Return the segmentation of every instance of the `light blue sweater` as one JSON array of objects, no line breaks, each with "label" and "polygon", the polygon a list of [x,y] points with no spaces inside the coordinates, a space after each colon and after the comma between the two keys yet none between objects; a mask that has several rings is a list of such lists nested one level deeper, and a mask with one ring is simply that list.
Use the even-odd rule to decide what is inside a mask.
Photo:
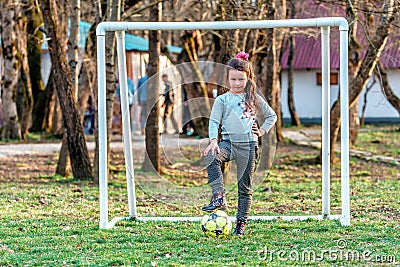
[{"label": "light blue sweater", "polygon": [[273,126],[277,119],[277,115],[264,99],[259,95],[257,95],[258,99],[258,107],[256,117],[243,115],[245,94],[236,94],[229,92],[217,97],[213,105],[209,121],[209,136],[210,140],[218,138],[218,131],[220,123],[221,125],[222,140],[229,140],[233,142],[244,142],[257,141],[259,137],[252,132],[252,124],[257,120],[258,124],[267,133]]}]

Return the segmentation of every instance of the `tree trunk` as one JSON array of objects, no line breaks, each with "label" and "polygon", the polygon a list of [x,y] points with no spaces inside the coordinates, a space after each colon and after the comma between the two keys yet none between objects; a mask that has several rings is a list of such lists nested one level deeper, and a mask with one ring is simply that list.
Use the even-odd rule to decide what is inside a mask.
[{"label": "tree trunk", "polygon": [[58,12],[55,0],[45,0],[41,2],[44,14],[44,18],[49,40],[49,49],[52,62],[54,69],[55,80],[58,82],[58,86],[56,87],[63,116],[63,119],[66,130],[68,149],[70,153],[72,169],[74,177],[78,179],[88,179],[93,177],[90,164],[90,160],[86,144],[81,121],[77,106],[74,97],[72,89],[73,89],[71,77],[71,72],[67,62],[65,51],[66,51],[65,46],[62,42],[63,38],[62,30],[58,18]]},{"label": "tree trunk", "polygon": [[[291,117],[291,125],[294,126],[300,126],[301,124],[300,120],[297,113],[294,102],[293,93],[294,87],[293,89],[293,85],[294,77],[293,79],[294,69],[294,63],[295,39],[293,33],[292,35],[293,28],[290,29],[289,44],[288,66],[288,106]],[[295,19],[295,7],[294,0],[290,0],[291,19]]]},{"label": "tree trunk", "polygon": [[53,72],[53,68],[51,68],[49,78],[46,87],[45,91],[41,94],[41,98],[44,98],[45,100],[43,107],[44,117],[43,126],[39,127],[42,128],[46,132],[52,132],[53,128],[53,120],[54,110],[56,107],[56,102],[57,100],[53,76],[54,76]]},{"label": "tree trunk", "polygon": [[32,87],[31,84],[30,73],[28,61],[27,40],[27,17],[22,13],[19,7],[18,16],[17,29],[18,33],[18,37],[17,41],[20,66],[19,73],[17,95],[17,108],[20,126],[21,128],[21,138],[26,141],[26,137],[30,124],[33,105]]},{"label": "tree trunk", "polygon": [[[284,139],[281,131],[282,121],[280,103],[280,85],[279,76],[280,70],[279,57],[278,53],[281,49],[283,37],[283,33],[277,31],[280,29],[266,29],[266,37],[259,36],[262,38],[266,38],[265,42],[267,45],[262,49],[262,54],[258,55],[255,61],[256,63],[256,76],[259,82],[259,85],[267,99],[269,104],[277,114],[278,118],[276,125],[276,129],[271,131],[261,139],[262,148],[262,154],[258,168],[262,170],[266,170],[270,168],[275,155],[275,147],[270,146],[278,143],[276,142]],[[267,19],[278,19],[277,11],[277,7],[274,1],[267,2],[267,8],[268,10]]]},{"label": "tree trunk", "polygon": [[17,111],[16,101],[19,63],[17,57],[17,26],[19,1],[13,1],[9,0],[1,5],[2,15],[2,27],[0,27],[2,31],[2,45],[4,65],[4,74],[2,78],[3,83],[1,98],[2,96],[2,107],[3,123],[2,138],[9,140],[10,139],[21,139],[21,133]]},{"label": "tree trunk", "polygon": [[[277,78],[274,84],[274,90],[276,102],[274,107],[273,107],[277,115],[276,130],[277,137],[277,141],[283,141],[284,139],[282,131],[282,122],[281,99],[281,72],[282,70],[280,62],[281,62],[282,51],[282,47],[285,35],[287,34],[288,29],[277,28],[275,33],[275,50],[276,56],[275,67],[277,74]],[[287,3],[286,5],[286,0],[280,0],[276,2],[272,1],[272,6],[275,10],[273,20],[282,19],[286,19],[287,13],[286,9]]]},{"label": "tree trunk", "polygon": [[[166,22],[170,22],[175,20],[174,19],[171,15],[173,14],[174,10],[174,1],[162,1],[162,14],[164,14],[162,17],[162,21]],[[164,46],[168,45],[172,45],[172,35],[173,31],[162,31],[161,34],[162,45]]]},{"label": "tree trunk", "polygon": [[[67,10],[72,10],[70,17],[69,35],[68,42],[68,63],[71,70],[72,78],[72,86],[73,96],[77,102],[78,86],[78,67],[77,69],[78,61],[78,51],[79,53],[78,41],[80,25],[80,0],[73,0],[71,8],[66,7]],[[70,165],[69,152],[67,146],[66,136],[64,133],[63,138],[56,173],[63,176],[67,176],[71,167]]]},{"label": "tree trunk", "polygon": [[[351,109],[355,104],[360,94],[370,78],[378,60],[385,46],[392,27],[391,23],[397,15],[398,11],[394,12],[390,12],[384,23],[381,23],[378,27],[375,35],[371,38],[367,48],[366,53],[355,76],[351,81],[349,85],[349,109]],[[330,152],[331,162],[333,162],[335,157],[334,148],[337,140],[340,127],[340,123],[341,119],[340,114],[340,95],[338,99],[333,105],[330,112],[331,120],[330,127],[331,131],[330,140],[331,145]],[[393,10],[393,2],[392,0],[389,9]]]},{"label": "tree trunk", "polygon": [[293,79],[294,68],[293,70],[294,56],[294,37],[290,35],[289,39],[289,43],[290,49],[289,47],[288,66],[288,106],[291,117],[291,125],[294,126],[300,126],[301,124],[300,120],[297,113],[294,102],[293,93],[294,90],[293,85],[294,77]]},{"label": "tree trunk", "polygon": [[[105,47],[106,61],[106,108],[107,142],[107,164],[109,164],[109,158],[110,146],[112,135],[112,122],[114,99],[114,95],[116,87],[116,76],[117,70],[115,64],[116,63],[115,56],[115,46],[116,42],[115,37],[115,32],[108,32],[107,30],[106,35]],[[113,0],[111,1],[107,1],[107,21],[120,21],[120,12],[121,0]],[[106,168],[109,170],[111,168]]]},{"label": "tree trunk", "polygon": [[43,19],[38,5],[36,5],[34,0],[29,0],[31,8],[28,12],[28,24],[27,28],[28,42],[28,59],[32,88],[33,100],[34,104],[32,112],[32,123],[30,131],[42,131],[46,129],[46,112],[48,99],[46,97],[47,95],[41,73],[41,67],[42,63],[41,56],[42,52],[41,45],[43,38],[43,33],[39,29],[43,24]]},{"label": "tree trunk", "polygon": [[[52,127],[51,131],[54,135],[62,137],[65,132],[63,124],[62,111],[60,105],[60,101],[57,92],[57,88],[55,87],[54,90],[54,104],[53,113],[51,118],[52,122]],[[56,82],[54,80],[53,85],[53,86],[56,86]],[[54,76],[52,77],[55,77],[55,73]]]},{"label": "tree trunk", "polygon": [[80,24],[80,0],[72,0],[72,6],[71,8],[72,12],[70,15],[69,39],[68,40],[68,58],[69,62],[68,63],[70,67],[72,75],[72,80],[73,92],[77,101],[78,97],[78,74],[79,76],[78,67],[78,61],[79,45],[78,47]]},{"label": "tree trunk", "polygon": [[88,73],[90,73],[92,77],[93,84],[92,93],[93,100],[92,102],[94,114],[94,129],[95,143],[94,168],[94,178],[93,182],[96,184],[99,184],[99,143],[97,127],[98,123],[98,108],[97,102],[98,98],[97,73],[97,64],[96,49],[97,40],[95,32],[97,26],[101,21],[102,17],[101,2],[96,0],[94,4],[95,8],[95,22],[90,29],[86,43],[85,51],[86,53],[87,61],[90,62],[90,68],[88,68]]},{"label": "tree trunk", "polygon": [[[67,136],[64,124],[61,130],[62,134],[62,141],[56,171],[55,173],[61,176],[65,177],[69,175],[71,167],[69,153],[67,146],[68,146],[67,139],[66,141]],[[65,18],[69,18],[68,12],[69,10],[66,5],[67,3],[64,1],[58,1],[57,4],[59,8],[59,12],[61,13],[60,18],[61,16],[60,23],[61,27],[64,33],[62,38],[68,38],[66,33],[70,31],[70,27]],[[59,104],[60,99],[59,97],[54,110],[55,111],[53,119],[53,126],[58,125],[58,116],[60,111]],[[69,39],[67,48],[69,51],[71,43]],[[74,87],[72,87],[73,97],[75,96]],[[73,73],[71,71],[71,78],[73,77]],[[54,84],[57,84],[57,81],[55,79]],[[54,128],[55,132],[59,129]],[[76,98],[73,99],[76,101]],[[52,77],[55,78],[55,76]]]},{"label": "tree trunk", "polygon": [[365,112],[367,104],[367,99],[369,91],[371,90],[376,83],[376,75],[374,75],[373,78],[373,82],[366,87],[366,90],[364,95],[363,104],[362,113],[360,122],[360,126],[364,126],[365,124]]},{"label": "tree trunk", "polygon": [[67,177],[70,175],[71,165],[70,157],[69,153],[67,140],[67,136],[66,132],[63,134],[61,148],[59,153],[59,157],[56,170],[55,173],[63,177]]},{"label": "tree trunk", "polygon": [[350,143],[351,145],[355,145],[357,139],[358,133],[360,126],[360,121],[358,109],[358,99],[357,99],[354,105],[350,108],[349,113],[349,135]]},{"label": "tree trunk", "polygon": [[[351,56],[349,62],[349,74],[350,78],[349,79],[350,83],[354,79],[355,75],[359,69],[361,64],[360,53],[361,55],[361,46],[357,40],[357,34],[359,19],[354,6],[357,6],[359,2],[358,0],[354,0],[352,5],[349,4],[348,13],[350,19],[354,21],[349,28],[350,37],[349,52]],[[360,123],[358,111],[358,98],[355,104],[357,107],[349,107],[349,140],[351,145],[354,145],[356,141]],[[334,150],[334,144],[333,147]],[[321,148],[321,154],[322,150]],[[322,153],[321,157],[322,158]]]},{"label": "tree trunk", "polygon": [[[213,37],[215,46],[215,50],[214,61],[219,63],[226,64],[229,60],[235,56],[241,46],[239,43],[239,39],[240,31],[237,29],[231,29],[217,32],[220,34],[214,34]],[[237,1],[219,1],[216,14],[214,16],[216,21],[237,20],[239,19],[240,12],[241,8]]]},{"label": "tree trunk", "polygon": [[258,168],[261,170],[269,170],[273,165],[274,158],[276,150],[277,142],[277,138],[276,127],[272,127],[268,133],[263,136],[261,145],[261,157],[260,159]]},{"label": "tree trunk", "polygon": [[[160,111],[158,102],[159,96],[159,56],[161,52],[161,47],[160,43],[161,39],[161,31],[149,31],[149,55],[148,76],[147,107],[147,120],[145,130],[146,139],[145,140],[146,147],[145,158],[142,167],[143,171],[150,172],[160,173],[161,169],[159,143],[160,145],[159,130],[159,115]],[[150,21],[161,21],[161,3],[150,8]]]},{"label": "tree trunk", "polygon": [[91,109],[89,112],[92,112],[94,99],[92,94],[94,82],[92,78],[96,76],[92,74],[95,70],[92,68],[94,67],[92,63],[83,61],[81,66],[80,73],[79,78],[80,76],[80,81],[78,89],[78,94],[79,108],[81,117],[81,121],[84,122],[84,120],[85,114],[87,110],[88,104],[90,98],[92,99],[91,101],[92,107],[88,107]]}]

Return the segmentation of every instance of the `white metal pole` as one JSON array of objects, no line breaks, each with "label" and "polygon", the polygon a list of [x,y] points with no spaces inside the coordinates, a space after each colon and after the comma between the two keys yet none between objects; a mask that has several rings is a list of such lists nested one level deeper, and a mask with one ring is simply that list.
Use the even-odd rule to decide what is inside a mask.
[{"label": "white metal pole", "polygon": [[128,95],[127,72],[126,67],[125,44],[125,31],[116,31],[118,66],[119,75],[120,93],[121,108],[122,122],[123,134],[124,150],[126,170],[127,187],[128,197],[129,213],[130,217],[136,217],[136,205],[134,183],[134,172],[132,150],[132,138],[131,133],[130,112],[128,100]]},{"label": "white metal pole", "polygon": [[330,212],[330,48],[329,39],[330,29],[327,25],[321,28],[321,36],[322,70],[322,216],[325,217],[329,216]]},{"label": "white metal pole", "polygon": [[340,28],[340,94],[341,116],[341,187],[342,209],[342,217],[340,221],[342,225],[346,226],[350,225],[350,197],[349,186],[350,188],[349,179],[349,115],[348,82],[348,30]]},{"label": "white metal pole", "polygon": [[106,115],[106,96],[105,53],[105,35],[97,35],[97,52],[98,84],[98,127],[99,149],[99,191],[100,211],[100,218],[99,229],[107,229],[108,221],[108,198],[107,179],[108,175],[107,164],[107,144]]},{"label": "white metal pole", "polygon": [[[348,39],[348,25],[347,20],[341,17],[326,17],[321,18],[282,20],[241,21],[240,24],[236,21],[210,22],[103,22],[98,25],[96,29],[97,40],[98,72],[98,91],[99,137],[99,156],[100,172],[99,176],[100,188],[100,229],[111,228],[118,221],[125,218],[116,218],[108,223],[107,168],[107,151],[106,140],[107,136],[106,127],[106,102],[105,87],[106,83],[105,74],[105,35],[106,31],[147,30],[187,30],[204,29],[208,30],[213,29],[253,29],[295,27],[318,27],[339,26],[340,34],[340,80],[342,129],[341,142],[341,152],[342,167],[341,171],[342,197],[342,215],[340,215],[340,220],[342,225],[350,225],[349,177],[349,154],[348,113]],[[337,219],[337,216],[328,215],[327,218],[332,219]],[[133,171],[132,173],[132,184],[133,182]]]},{"label": "white metal pole", "polygon": [[205,21],[201,22],[102,22],[96,27],[96,35],[103,35],[107,31],[146,30],[193,30],[197,29],[202,30],[208,30],[212,29],[216,30],[229,29],[247,29],[272,28],[295,27],[312,27],[335,26],[341,26],[347,23],[343,17],[327,17],[323,18],[296,19],[280,20],[264,20],[242,21],[227,21],[209,22]]},{"label": "white metal pole", "polygon": [[[251,220],[278,220],[276,219],[288,221],[295,220],[305,220],[309,219],[322,220],[324,219],[322,215],[318,215],[298,216],[284,216],[279,215],[275,216],[249,216],[248,219]],[[136,219],[139,221],[145,222],[152,221],[168,221],[172,222],[185,221],[201,221],[202,217],[140,217]],[[338,220],[340,219],[340,215],[331,215],[328,219],[334,220]],[[236,217],[230,217],[230,218],[232,222],[236,221]],[[123,220],[126,218],[121,217],[116,219],[116,222],[119,218],[119,220]]]}]

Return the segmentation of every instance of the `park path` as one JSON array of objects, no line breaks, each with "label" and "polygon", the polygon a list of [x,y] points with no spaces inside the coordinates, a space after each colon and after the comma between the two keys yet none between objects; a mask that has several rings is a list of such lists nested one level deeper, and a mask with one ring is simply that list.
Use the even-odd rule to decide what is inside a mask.
[{"label": "park path", "polygon": [[[61,142],[56,143],[41,143],[19,144],[8,144],[0,145],[0,157],[10,157],[22,155],[27,155],[44,154],[58,152],[61,147]],[[161,146],[166,147],[174,147],[192,145],[206,145],[209,139],[181,138],[176,135],[165,134],[160,136],[160,142]],[[132,148],[145,148],[145,137],[136,135],[132,137]],[[110,145],[111,149],[123,149],[123,144],[121,136],[113,136],[113,139]],[[87,146],[89,151],[93,151],[95,148],[95,141],[88,141]]]},{"label": "park path", "polygon": [[[320,149],[321,147],[321,129],[303,129],[301,130],[287,130],[283,131],[284,137],[290,140],[297,145],[306,146],[312,147]],[[351,148],[349,151],[350,155],[356,157],[364,159],[370,161],[374,161],[387,163],[395,165],[400,167],[400,158],[391,157],[389,156],[372,154],[372,153]],[[340,153],[340,144],[338,143],[335,147],[335,151]],[[360,129],[360,131],[367,130],[365,129]]]},{"label": "park path", "polygon": [[[37,143],[35,144],[10,144],[0,145],[0,157],[11,157],[21,155],[26,155],[43,154],[56,152],[60,151],[61,143]],[[318,129],[302,129],[300,130],[283,130],[283,136],[298,145],[319,148],[321,147],[320,135],[322,130]],[[164,147],[177,147],[191,145],[206,147],[208,140],[207,138],[199,139],[183,137],[183,138],[177,135],[163,134],[160,138],[160,144]],[[400,166],[400,158],[396,158],[382,155],[375,155],[371,153],[354,149],[350,149],[350,155],[368,160],[383,162]],[[132,138],[132,148],[145,148],[145,141],[144,136],[140,136],[134,135]],[[113,136],[113,140],[111,143],[111,149],[123,149],[123,144],[121,136]],[[95,144],[92,140],[87,142],[88,150],[93,151],[95,148]],[[340,146],[337,144],[336,151],[340,152]]]}]

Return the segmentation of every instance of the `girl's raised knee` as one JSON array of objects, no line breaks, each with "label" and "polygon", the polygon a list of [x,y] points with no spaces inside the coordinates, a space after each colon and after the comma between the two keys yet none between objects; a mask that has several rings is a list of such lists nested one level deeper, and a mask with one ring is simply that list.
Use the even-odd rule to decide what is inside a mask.
[{"label": "girl's raised knee", "polygon": [[213,161],[217,159],[217,155],[219,155],[214,152],[214,156],[211,152],[211,151],[206,155],[205,154],[204,159],[207,165],[208,165],[213,162]]}]

